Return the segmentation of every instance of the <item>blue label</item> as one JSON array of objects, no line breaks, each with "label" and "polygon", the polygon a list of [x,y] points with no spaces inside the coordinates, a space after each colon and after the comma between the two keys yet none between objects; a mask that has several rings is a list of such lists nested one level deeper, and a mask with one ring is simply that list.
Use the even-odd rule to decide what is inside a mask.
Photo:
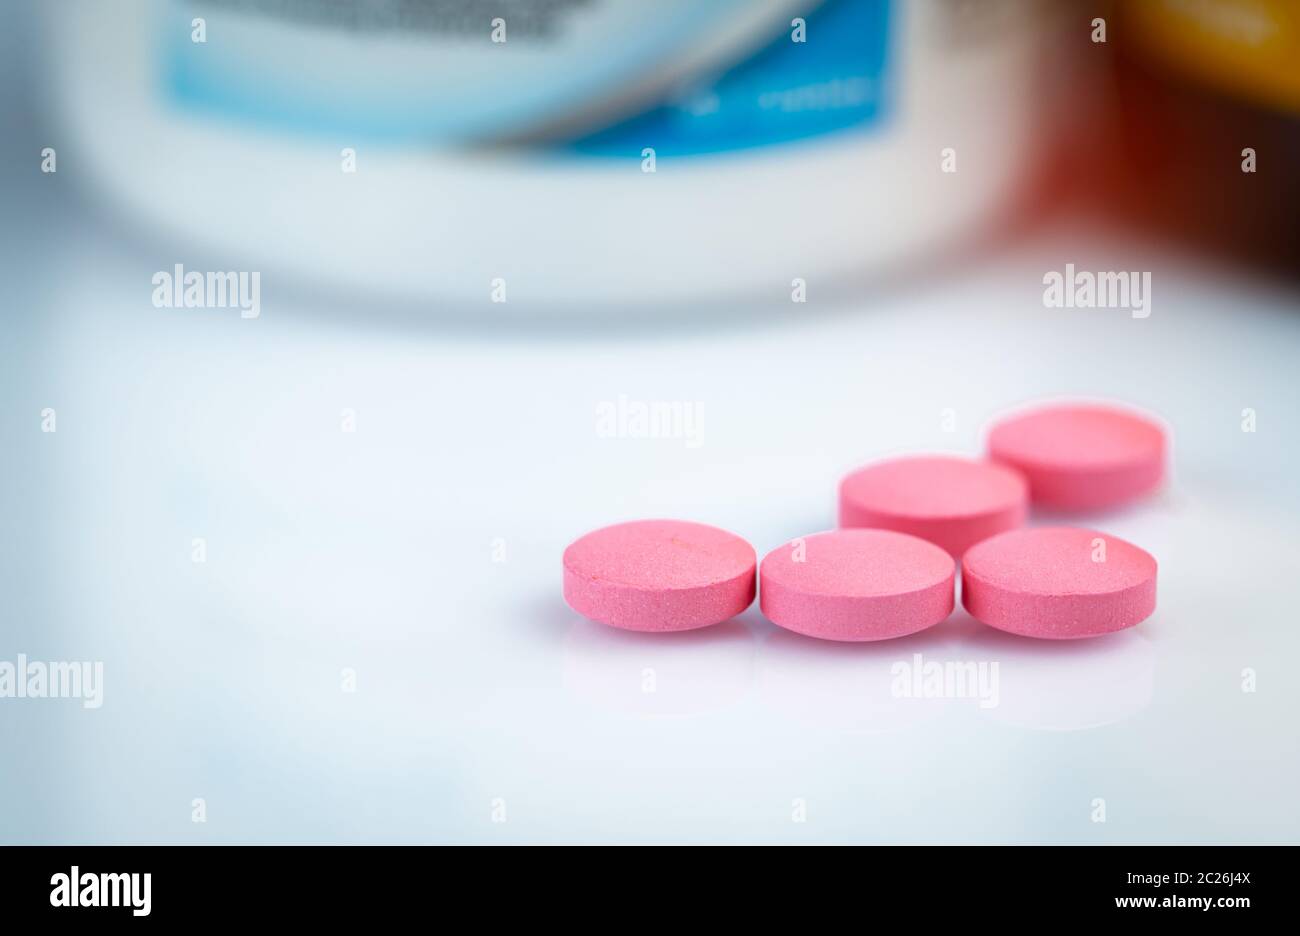
[{"label": "blue label", "polygon": [[774,42],[709,83],[702,84],[672,102],[567,144],[581,153],[639,158],[642,147],[654,147],[657,157],[721,152],[792,141],[877,123],[886,115],[891,93],[887,73],[889,46],[889,0],[828,0],[805,17],[804,42],[793,41],[793,25]]},{"label": "blue label", "polygon": [[[714,0],[714,7],[674,6],[675,15],[655,18],[651,35],[628,36],[629,46],[548,72],[546,82],[526,82],[505,92],[458,93],[455,87],[399,67],[365,71],[351,63],[308,59],[284,53],[274,40],[254,36],[230,42],[217,4],[204,45],[190,42],[190,5],[168,4],[163,44],[165,89],[172,102],[185,108],[260,124],[275,130],[404,143],[448,142],[509,132],[566,96],[581,97],[581,90],[603,80],[619,56],[627,57],[640,47],[665,48],[690,29],[702,29],[732,13],[732,5],[748,0]],[[647,111],[594,132],[547,147],[551,152],[624,157],[652,145],[660,156],[711,153],[780,143],[876,123],[887,112],[890,0],[825,0],[803,16],[801,41],[795,41],[796,26],[785,22],[770,44]]]}]

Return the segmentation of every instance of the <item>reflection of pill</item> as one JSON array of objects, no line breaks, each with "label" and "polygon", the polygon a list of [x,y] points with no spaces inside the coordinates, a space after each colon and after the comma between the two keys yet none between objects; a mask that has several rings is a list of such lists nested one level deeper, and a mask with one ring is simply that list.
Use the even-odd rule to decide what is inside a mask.
[{"label": "reflection of pill", "polygon": [[[819,731],[829,728],[874,732],[910,728],[941,715],[943,704],[925,704],[929,701],[901,688],[896,667],[899,660],[911,661],[915,652],[938,657],[953,650],[942,627],[901,638],[903,644],[885,654],[880,644],[862,643],[854,645],[816,640],[776,627],[758,645],[756,680],[759,699],[771,709],[771,714],[813,726]],[[978,627],[983,632],[996,633],[989,628]]]},{"label": "reflection of pill", "polygon": [[688,715],[715,710],[739,702],[750,692],[754,679],[755,637],[741,620],[734,618],[714,626],[673,633],[663,632],[648,640],[645,635],[575,619],[563,647],[563,682],[566,689],[581,699],[597,703],[609,711],[623,711],[647,715]]},{"label": "reflection of pill", "polygon": [[986,624],[1011,633],[1051,639],[1066,639],[1099,635],[1130,627],[1149,617],[1155,609],[1157,564],[1149,553],[1121,539],[1085,528],[1053,527],[1009,531],[973,546],[962,559],[962,602],[972,616]]},{"label": "reflection of pill", "polygon": [[1154,692],[1155,651],[1152,643],[1137,627],[1062,646],[1051,646],[977,624],[978,631],[964,646],[971,659],[999,661],[998,703],[984,712],[993,719],[1018,726],[1047,731],[1077,731],[1123,721],[1150,705]]},{"label": "reflection of pill", "polygon": [[571,544],[563,554],[563,595],[570,606],[587,618],[624,629],[646,631],[681,631],[720,623],[742,612],[751,604],[755,591],[756,554],[752,546],[734,534],[706,525],[678,520],[644,520],[614,525],[593,531]]},{"label": "reflection of pill", "polygon": [[760,568],[760,607],[771,621],[791,631],[831,640],[864,641],[898,637],[928,628],[947,618],[953,608],[955,567],[952,557],[936,545],[908,534],[876,529],[848,529],[820,533],[797,539],[768,553]]},{"label": "reflection of pill", "polygon": [[1031,500],[1040,505],[1067,510],[1085,510],[1111,507],[1139,497],[1158,486],[1164,473],[1165,437],[1162,428],[1150,419],[1128,410],[1099,405],[1076,404],[1041,407],[996,423],[988,437],[989,456],[1020,471],[1029,482]]},{"label": "reflection of pill", "polygon": [[868,466],[848,475],[840,484],[839,519],[840,527],[876,527],[907,533],[929,540],[957,556],[979,541],[1022,524],[1027,511],[1028,495],[1026,483],[1015,470],[991,463],[950,456],[924,456],[893,459]]}]

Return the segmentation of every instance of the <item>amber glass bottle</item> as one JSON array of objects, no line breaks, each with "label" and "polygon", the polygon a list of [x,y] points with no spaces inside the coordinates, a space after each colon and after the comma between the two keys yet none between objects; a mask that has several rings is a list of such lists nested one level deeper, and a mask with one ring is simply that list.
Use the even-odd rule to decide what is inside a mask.
[{"label": "amber glass bottle", "polygon": [[1245,259],[1267,263],[1300,276],[1300,4],[1290,0],[1130,0],[1112,5],[1108,42],[1112,46],[1121,200],[1165,228]]}]

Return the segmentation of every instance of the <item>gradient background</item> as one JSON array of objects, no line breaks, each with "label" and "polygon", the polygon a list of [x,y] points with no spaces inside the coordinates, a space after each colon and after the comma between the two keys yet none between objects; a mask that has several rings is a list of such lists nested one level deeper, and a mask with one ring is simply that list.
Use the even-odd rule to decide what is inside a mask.
[{"label": "gradient background", "polygon": [[[34,3],[15,2],[0,11],[0,259],[5,287],[0,312],[0,659],[103,660],[104,707],[89,712],[72,700],[0,700],[0,842],[1295,842],[1299,837],[1295,591],[1300,557],[1296,369],[1300,337],[1295,257],[1295,118],[1106,59],[1053,108],[1051,156],[1033,156],[1000,212],[900,272],[810,283],[808,304],[748,297],[582,306],[437,302],[304,280],[255,255],[237,269],[262,270],[262,318],[249,323],[232,310],[158,310],[150,303],[154,270],[230,268],[230,256],[124,212],[63,140]],[[932,632],[878,645],[843,646],[796,638],[749,612],[708,631],[651,639],[580,620],[560,599],[560,552],[591,527],[642,516],[683,516],[735,530],[763,552],[834,523],[834,488],[842,473],[877,456],[915,450],[977,453],[988,420],[1027,401],[1065,396],[1122,400],[1161,415],[1173,433],[1172,480],[1155,499],[1084,522],[1147,547],[1160,561],[1160,610],[1135,630],[1086,643],[1050,644],[1002,637],[959,612]],[[1042,275],[1069,262],[1080,269],[1152,271],[1152,315],[1042,306]],[[1001,704],[891,698],[889,666],[912,657],[999,662]],[[700,403],[703,441],[598,438],[594,407],[616,397]],[[1239,126],[1267,141],[1254,194],[1243,194],[1236,159],[1203,159],[1240,150]],[[1067,33],[1088,52],[1088,10],[1068,19]],[[1146,151],[1132,126],[1181,135]],[[57,175],[38,172],[43,145],[60,147]],[[40,432],[41,408],[58,410],[58,433]],[[357,433],[339,432],[341,408],[357,410]],[[207,563],[190,562],[191,538],[207,539]],[[193,798],[206,799],[207,822],[190,822]],[[1243,668],[1258,672],[1258,692],[1241,691]],[[342,669],[357,671],[357,692],[340,691]],[[1258,431],[1241,432],[1242,409],[1257,411]],[[1094,798],[1105,798],[1107,822],[1091,822]],[[508,561],[492,562],[494,540],[505,540]]]}]

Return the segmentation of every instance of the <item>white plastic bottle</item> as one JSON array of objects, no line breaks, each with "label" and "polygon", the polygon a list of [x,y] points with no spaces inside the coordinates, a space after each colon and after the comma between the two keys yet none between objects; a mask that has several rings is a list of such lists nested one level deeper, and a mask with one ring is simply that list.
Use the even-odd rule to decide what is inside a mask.
[{"label": "white plastic bottle", "polygon": [[811,284],[891,267],[983,223],[1013,192],[1034,140],[1033,86],[1044,34],[1032,0],[972,4],[950,0],[698,3],[693,0],[553,0],[546,23],[511,21],[516,2],[396,0],[360,5],[373,20],[339,20],[326,0],[151,0],[106,4],[86,0],[49,15],[50,75],[63,131],[107,200],[173,238],[179,248],[216,252],[228,266],[373,293],[486,303],[495,283],[508,283],[509,301],[615,315],[629,303],[788,294],[797,279]]}]

